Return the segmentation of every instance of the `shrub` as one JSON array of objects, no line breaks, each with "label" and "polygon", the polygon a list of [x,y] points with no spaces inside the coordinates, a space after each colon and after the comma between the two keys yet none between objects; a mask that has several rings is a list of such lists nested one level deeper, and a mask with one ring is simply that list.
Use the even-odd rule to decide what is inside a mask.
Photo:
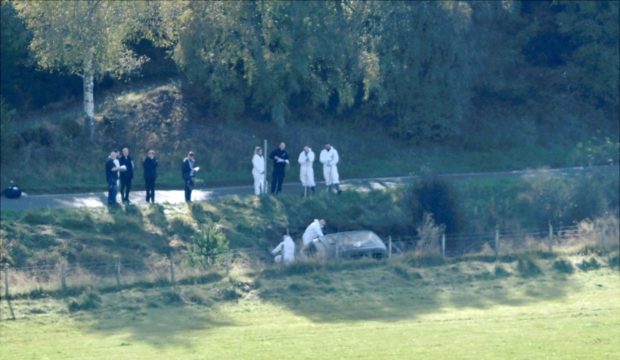
[{"label": "shrub", "polygon": [[615,256],[610,256],[608,260],[608,265],[613,268],[619,268],[620,266],[620,255],[613,255]]},{"label": "shrub", "polygon": [[168,291],[163,291],[160,296],[163,303],[169,305],[181,305],[185,303],[181,295],[177,292],[173,290],[166,290]]},{"label": "shrub", "polygon": [[536,262],[528,258],[518,259],[517,269],[522,277],[532,277],[537,276],[542,274],[542,270],[536,263]]},{"label": "shrub", "polygon": [[237,292],[236,288],[231,286],[220,290],[218,292],[218,297],[220,300],[229,301],[235,301],[241,298],[242,296],[241,294]]},{"label": "shrub", "polygon": [[87,288],[77,299],[71,299],[68,305],[68,309],[70,312],[74,312],[82,310],[91,310],[99,308],[101,304],[102,300],[100,296],[96,291],[91,288]]},{"label": "shrub", "polygon": [[497,265],[494,270],[494,276],[497,278],[503,278],[508,277],[511,275],[509,271],[506,270],[503,266]]},{"label": "shrub", "polygon": [[576,265],[583,271],[587,271],[599,269],[601,266],[599,262],[594,258],[593,257],[589,259],[591,260],[583,260],[580,264]]},{"label": "shrub", "polygon": [[188,254],[188,260],[190,265],[205,268],[215,262],[219,254],[220,254],[228,249],[228,241],[224,233],[214,226],[206,226],[202,232],[192,238],[193,242],[190,244]]},{"label": "shrub", "polygon": [[420,183],[413,186],[410,191],[410,210],[414,218],[415,223],[423,221],[425,214],[432,214],[434,219],[435,223],[444,225],[446,233],[455,233],[461,230],[462,224],[462,217],[456,192],[447,181],[434,177],[424,178]]},{"label": "shrub", "polygon": [[574,267],[571,262],[563,259],[558,259],[553,262],[552,267],[555,270],[562,273],[571,274],[574,272]]}]

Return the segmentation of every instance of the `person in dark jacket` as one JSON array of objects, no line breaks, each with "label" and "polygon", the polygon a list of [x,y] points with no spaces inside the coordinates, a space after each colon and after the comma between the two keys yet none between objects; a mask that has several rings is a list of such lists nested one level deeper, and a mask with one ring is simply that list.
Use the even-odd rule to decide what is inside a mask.
[{"label": "person in dark jacket", "polygon": [[185,185],[185,202],[191,202],[191,195],[194,185],[193,179],[196,173],[199,169],[199,167],[195,166],[195,161],[194,154],[191,150],[183,161],[182,170],[182,175]]},{"label": "person in dark jacket", "polygon": [[155,156],[155,151],[151,149],[148,151],[147,155],[144,160],[143,164],[144,176],[146,192],[146,202],[154,203],[155,193],[155,183],[157,176],[157,168],[158,164],[157,160]]},{"label": "person in dark jacket", "polygon": [[282,190],[282,185],[285,175],[285,171],[286,167],[289,163],[289,156],[285,149],[287,145],[282,141],[277,148],[271,152],[270,157],[274,162],[274,168],[272,174],[271,194],[279,194]]},{"label": "person in dark jacket", "polygon": [[11,180],[9,185],[3,192],[4,196],[11,199],[16,199],[22,196],[22,191],[19,186],[16,185],[13,180]]},{"label": "person in dark jacket", "polygon": [[120,178],[120,184],[121,196],[123,203],[130,203],[129,196],[131,189],[132,182],[135,165],[129,153],[128,147],[122,147],[122,156],[118,159],[121,167]]},{"label": "person in dark jacket", "polygon": [[112,151],[109,156],[107,160],[105,165],[106,177],[106,181],[108,185],[108,205],[119,205],[116,201],[117,188],[118,172],[120,171],[120,167],[115,163],[117,156],[117,151]]}]

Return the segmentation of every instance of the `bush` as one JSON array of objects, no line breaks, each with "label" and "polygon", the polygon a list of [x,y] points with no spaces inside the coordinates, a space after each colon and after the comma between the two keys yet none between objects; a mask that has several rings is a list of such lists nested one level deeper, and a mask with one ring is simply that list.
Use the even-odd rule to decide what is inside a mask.
[{"label": "bush", "polygon": [[219,254],[220,254],[228,249],[228,241],[224,233],[215,226],[206,226],[202,232],[192,238],[193,241],[189,248],[188,257],[189,265],[202,267],[203,269],[215,262]]},{"label": "bush", "polygon": [[580,264],[576,265],[583,271],[587,271],[599,269],[601,266],[599,262],[594,258],[590,258],[590,260],[583,260]]},{"label": "bush", "polygon": [[230,287],[222,289],[218,292],[218,297],[220,300],[229,301],[235,301],[241,298],[243,296],[239,293],[238,293],[235,287]]},{"label": "bush", "polygon": [[445,226],[446,234],[455,233],[461,230],[462,226],[462,217],[458,199],[456,192],[447,181],[434,177],[424,179],[419,183],[414,185],[410,191],[410,210],[414,218],[414,223],[419,223],[423,221],[426,214],[432,214],[435,223]]},{"label": "bush", "polygon": [[536,262],[528,258],[518,259],[517,269],[522,277],[532,277],[537,276],[542,274],[542,270],[536,263]]},{"label": "bush", "polygon": [[553,262],[552,267],[555,270],[562,273],[571,274],[574,272],[574,267],[571,262],[563,259],[558,259]]},{"label": "bush", "polygon": [[497,278],[503,278],[508,277],[511,275],[509,271],[507,271],[504,267],[497,265],[494,270],[494,276]]},{"label": "bush", "polygon": [[620,266],[620,255],[613,255],[615,256],[610,256],[608,260],[608,265],[613,268],[619,268]]},{"label": "bush", "polygon": [[163,303],[169,305],[181,305],[185,303],[185,302],[182,297],[179,293],[173,290],[168,290],[163,292],[162,292],[160,296]]},{"label": "bush", "polygon": [[74,312],[82,310],[91,310],[99,308],[101,304],[102,300],[100,296],[96,291],[91,288],[87,288],[77,299],[71,299],[68,305],[68,309],[70,312]]}]

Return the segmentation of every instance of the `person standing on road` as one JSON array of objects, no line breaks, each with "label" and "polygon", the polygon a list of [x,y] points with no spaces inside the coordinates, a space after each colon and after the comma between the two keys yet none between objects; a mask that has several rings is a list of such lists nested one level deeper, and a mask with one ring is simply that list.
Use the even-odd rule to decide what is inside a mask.
[{"label": "person standing on road", "polygon": [[112,151],[109,156],[106,162],[105,167],[106,175],[106,179],[108,186],[108,205],[119,205],[116,201],[118,174],[120,170],[120,166],[117,162],[117,151]]},{"label": "person standing on road", "polygon": [[315,219],[305,230],[302,236],[302,247],[300,251],[300,255],[304,257],[308,257],[306,253],[311,244],[316,241],[323,239],[324,235],[322,230],[326,224],[326,221],[323,219]]},{"label": "person standing on road", "polygon": [[286,265],[290,264],[290,263],[294,262],[295,258],[295,245],[293,239],[289,235],[285,234],[282,241],[271,251],[272,255],[275,255],[274,261],[277,263],[282,263]]},{"label": "person standing on road", "polygon": [[195,161],[194,154],[191,150],[183,161],[182,170],[182,175],[185,185],[184,184],[185,192],[185,201],[189,203],[191,200],[191,195],[194,185],[193,179],[196,173],[199,169],[199,167],[195,166]]},{"label": "person standing on road", "polygon": [[300,165],[300,178],[302,185],[304,188],[304,194],[307,194],[308,190],[311,190],[313,194],[315,191],[315,181],[314,177],[313,164],[315,159],[315,155],[309,146],[305,146],[302,152],[299,154],[298,161]]},{"label": "person standing on road", "polygon": [[276,195],[282,191],[282,185],[285,175],[285,171],[286,167],[289,163],[289,155],[285,149],[287,145],[282,141],[277,148],[271,152],[270,157],[274,162],[274,167],[272,175],[271,193]]},{"label": "person standing on road", "polygon": [[256,146],[255,152],[252,158],[252,167],[253,165],[252,173],[254,181],[254,191],[257,196],[264,193],[265,171],[265,161],[261,147]]},{"label": "person standing on road", "polygon": [[157,170],[158,162],[155,156],[155,151],[151,149],[148,152],[143,162],[143,167],[145,184],[146,196],[146,202],[149,203],[149,202],[154,203],[155,193],[155,183],[157,176]]},{"label": "person standing on road", "polygon": [[131,189],[132,182],[134,170],[135,166],[133,160],[129,154],[129,150],[128,147],[122,147],[122,156],[118,159],[121,167],[120,178],[120,186],[122,202],[128,204],[130,203],[129,196]]},{"label": "person standing on road", "polygon": [[320,154],[320,161],[323,165],[323,173],[326,185],[331,193],[332,185],[337,192],[337,194],[341,193],[339,186],[339,175],[337,165],[339,161],[339,155],[336,149],[331,146],[328,142],[323,149]]}]

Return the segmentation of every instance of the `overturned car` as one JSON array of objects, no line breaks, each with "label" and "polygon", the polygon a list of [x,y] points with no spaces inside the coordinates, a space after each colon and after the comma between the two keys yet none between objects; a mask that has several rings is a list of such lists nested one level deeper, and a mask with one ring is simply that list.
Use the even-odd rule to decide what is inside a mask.
[{"label": "overturned car", "polygon": [[387,257],[387,250],[386,246],[379,236],[371,231],[362,230],[358,231],[351,231],[328,234],[321,239],[314,242],[315,249],[317,258],[328,259],[338,259],[343,258],[348,259],[365,257],[379,259]]}]

